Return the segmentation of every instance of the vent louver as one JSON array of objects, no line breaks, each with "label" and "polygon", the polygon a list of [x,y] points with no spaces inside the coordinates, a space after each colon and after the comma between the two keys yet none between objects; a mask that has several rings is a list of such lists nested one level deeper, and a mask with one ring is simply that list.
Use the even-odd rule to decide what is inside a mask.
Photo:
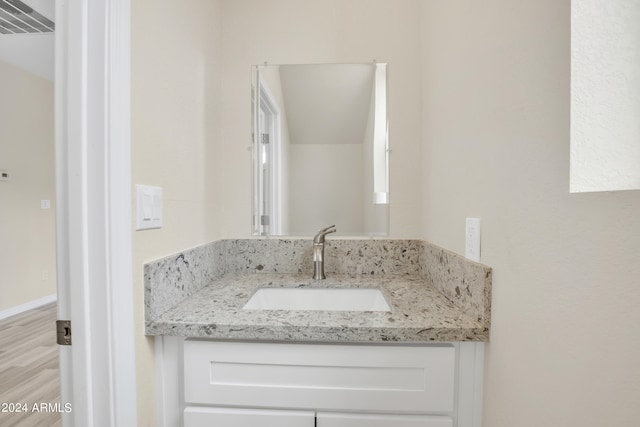
[{"label": "vent louver", "polygon": [[16,34],[53,32],[55,28],[54,23],[50,20],[37,12],[33,8],[18,0],[0,0],[0,34]]}]

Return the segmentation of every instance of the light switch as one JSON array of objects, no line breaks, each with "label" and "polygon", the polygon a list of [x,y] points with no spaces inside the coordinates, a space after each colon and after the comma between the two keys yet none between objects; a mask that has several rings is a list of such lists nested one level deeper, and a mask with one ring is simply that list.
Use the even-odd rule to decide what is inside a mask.
[{"label": "light switch", "polygon": [[51,207],[51,201],[49,200],[41,200],[40,202],[40,206],[42,210],[50,209]]},{"label": "light switch", "polygon": [[162,188],[158,187],[142,185],[136,185],[137,201],[137,213],[136,230],[153,229],[162,227]]},{"label": "light switch", "polygon": [[150,221],[153,217],[152,213],[153,209],[153,202],[152,195],[148,191],[150,190],[143,190],[142,199],[143,197],[142,206],[143,211],[142,216],[143,221]]}]

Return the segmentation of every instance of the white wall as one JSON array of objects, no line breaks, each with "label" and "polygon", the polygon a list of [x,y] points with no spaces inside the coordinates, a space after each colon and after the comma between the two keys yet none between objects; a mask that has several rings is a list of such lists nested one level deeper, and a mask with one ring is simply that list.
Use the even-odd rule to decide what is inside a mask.
[{"label": "white wall", "polygon": [[251,231],[251,161],[249,148],[251,135],[250,104],[250,87],[251,65],[267,62],[273,64],[304,63],[367,62],[389,62],[389,87],[390,140],[393,151],[391,159],[391,215],[390,234],[395,237],[416,236],[419,230],[421,204],[419,200],[421,182],[418,178],[420,167],[420,52],[419,12],[420,2],[416,0],[354,0],[350,1],[338,0],[225,0],[223,4],[223,96],[220,101],[224,106],[223,117],[225,129],[222,149],[225,161],[219,165],[224,177],[219,186],[220,202],[224,209],[221,213],[220,224],[225,237],[247,237]]},{"label": "white wall", "polygon": [[217,222],[221,204],[215,193],[215,182],[225,181],[217,166],[220,156],[219,143],[221,136],[221,84],[220,59],[221,53],[220,2],[212,0],[192,0],[186,3],[167,0],[135,0],[132,7],[132,183],[162,186],[164,190],[164,223],[162,229],[133,232],[135,321],[139,328],[136,332],[136,359],[139,426],[156,426],[156,389],[154,365],[153,338],[144,336],[144,300],[143,263],[214,240],[220,236]]},{"label": "white wall", "polygon": [[480,2],[457,0],[432,0],[423,2],[423,102],[423,237],[434,243],[463,254],[465,216],[482,218],[482,261],[493,268],[492,330],[486,353],[484,427],[562,426],[567,427],[636,427],[640,418],[640,334],[640,220],[640,192],[569,194],[570,0],[491,0]]},{"label": "white wall", "polygon": [[636,0],[572,0],[571,84],[571,192],[640,189],[640,24],[640,3]]},{"label": "white wall", "polygon": [[[5,35],[0,38],[0,62],[5,62],[46,80],[53,82],[54,76],[54,33],[37,33],[39,34],[16,35]],[[47,0],[47,3],[54,5],[53,1]]]},{"label": "white wall", "polygon": [[[0,62],[1,93],[0,98],[0,170],[8,170],[12,176],[11,181],[0,181],[0,311],[21,305],[56,293],[55,238],[55,186],[54,163],[54,113],[53,84],[49,81],[4,62]],[[40,208],[40,200],[51,200],[51,208],[45,211]]]},{"label": "white wall", "polygon": [[300,236],[313,234],[313,230],[318,230],[334,224],[341,235],[364,235],[364,199],[365,195],[364,164],[364,144],[291,144],[289,149],[290,155],[290,173],[288,182],[290,218],[290,233]]}]

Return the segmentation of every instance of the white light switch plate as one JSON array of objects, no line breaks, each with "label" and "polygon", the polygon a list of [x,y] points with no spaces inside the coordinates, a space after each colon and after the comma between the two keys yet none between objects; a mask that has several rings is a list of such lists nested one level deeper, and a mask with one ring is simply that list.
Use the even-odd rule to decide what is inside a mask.
[{"label": "white light switch plate", "polygon": [[136,230],[153,229],[162,227],[163,191],[161,187],[148,186],[144,185],[136,185],[136,197],[137,201],[136,216]]},{"label": "white light switch plate", "polygon": [[480,241],[480,218],[466,218],[465,246],[465,257],[471,260],[476,262],[480,262],[480,250],[481,246]]}]

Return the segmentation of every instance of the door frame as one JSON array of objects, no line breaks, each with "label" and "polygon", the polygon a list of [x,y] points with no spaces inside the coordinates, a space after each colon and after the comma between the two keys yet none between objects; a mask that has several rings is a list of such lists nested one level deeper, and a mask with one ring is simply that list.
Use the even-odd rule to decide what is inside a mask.
[{"label": "door frame", "polygon": [[71,320],[72,346],[60,346],[61,404],[70,403],[72,410],[62,414],[63,426],[133,426],[137,425],[134,336],[132,259],[130,146],[130,0],[56,0],[55,131],[56,170],[58,319]]}]

